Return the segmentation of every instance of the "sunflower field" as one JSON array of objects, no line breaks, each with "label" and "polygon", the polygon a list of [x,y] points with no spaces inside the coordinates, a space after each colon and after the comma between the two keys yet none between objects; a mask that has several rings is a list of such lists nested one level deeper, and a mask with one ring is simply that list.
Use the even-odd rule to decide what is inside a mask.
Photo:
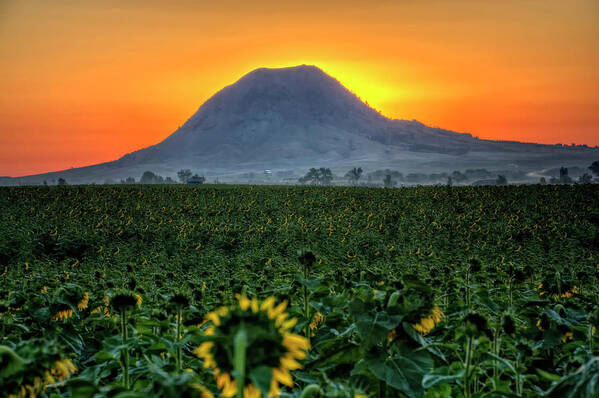
[{"label": "sunflower field", "polygon": [[493,187],[423,187],[387,189],[352,187],[190,186],[131,185],[121,186],[0,187],[0,397],[305,397],[599,397],[599,185],[552,185]]}]

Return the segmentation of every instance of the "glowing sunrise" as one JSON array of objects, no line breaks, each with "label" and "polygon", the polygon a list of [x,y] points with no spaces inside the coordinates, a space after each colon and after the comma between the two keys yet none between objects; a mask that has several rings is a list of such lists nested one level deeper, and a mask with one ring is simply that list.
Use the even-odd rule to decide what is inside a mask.
[{"label": "glowing sunrise", "polygon": [[309,64],[318,66],[387,117],[412,120],[489,139],[555,143],[599,145],[599,68],[599,7],[597,1],[506,1],[496,2],[462,1],[380,2],[344,1],[321,2],[227,1],[168,1],[6,1],[0,7],[0,175],[18,176],[82,166],[116,159],[126,153],[160,142],[182,124],[207,98],[255,68]]}]

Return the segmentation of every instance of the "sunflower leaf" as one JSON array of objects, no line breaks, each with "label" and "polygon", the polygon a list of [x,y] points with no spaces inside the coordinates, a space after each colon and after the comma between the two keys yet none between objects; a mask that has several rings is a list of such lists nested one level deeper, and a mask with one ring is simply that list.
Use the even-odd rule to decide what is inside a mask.
[{"label": "sunflower leaf", "polygon": [[270,388],[272,377],[272,369],[267,366],[260,366],[253,369],[249,372],[249,377],[252,382],[264,395],[264,396],[268,396]]}]

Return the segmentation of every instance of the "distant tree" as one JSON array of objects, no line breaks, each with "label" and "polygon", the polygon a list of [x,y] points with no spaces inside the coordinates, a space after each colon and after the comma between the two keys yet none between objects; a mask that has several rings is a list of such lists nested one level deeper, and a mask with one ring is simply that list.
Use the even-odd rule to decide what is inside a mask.
[{"label": "distant tree", "polygon": [[351,183],[356,184],[361,177],[363,171],[361,167],[355,168],[354,166],[354,168],[348,171],[345,176]]},{"label": "distant tree", "polygon": [[385,170],[378,170],[371,172],[367,174],[367,177],[369,181],[377,180],[383,180],[387,174],[391,175],[392,178],[397,181],[404,181],[404,177],[402,173],[397,171],[388,169],[383,169]]},{"label": "distant tree", "polygon": [[385,188],[393,188],[396,184],[397,183],[393,180],[391,175],[389,174],[387,174],[384,179],[383,182]]},{"label": "distant tree", "polygon": [[298,179],[299,182],[303,184],[308,183],[316,184],[318,183],[319,175],[319,170],[315,168],[311,168],[306,174]]},{"label": "distant tree", "polygon": [[164,178],[161,176],[154,173],[150,171],[145,171],[140,179],[140,183],[143,184],[159,184],[164,182]]},{"label": "distant tree", "polygon": [[167,184],[175,184],[176,182],[169,176],[167,176],[164,182]]},{"label": "distant tree", "polygon": [[568,174],[568,168],[562,167],[560,169],[560,173],[559,182],[564,184],[571,183],[572,181]]},{"label": "distant tree", "polygon": [[46,180],[43,180],[43,185],[45,186],[49,185],[48,184]]},{"label": "distant tree", "polygon": [[546,177],[541,177],[539,181],[539,184],[545,185],[547,182],[545,178]]},{"label": "distant tree", "polygon": [[332,171],[328,168],[321,168],[317,169],[315,168],[311,168],[306,175],[305,175],[297,180],[301,183],[310,183],[320,185],[328,185],[332,182],[333,176]]},{"label": "distant tree", "polygon": [[323,185],[330,185],[333,179],[333,175],[331,170],[328,168],[321,168],[319,169],[320,175],[320,184]]},{"label": "distant tree", "polygon": [[176,173],[181,183],[186,183],[188,179],[192,177],[192,171],[189,169],[182,169]]},{"label": "distant tree", "polygon": [[58,180],[58,181],[57,185],[62,186],[64,186],[68,185],[67,180],[61,177]]},{"label": "distant tree", "polygon": [[599,161],[594,161],[588,168],[591,172],[598,176],[599,176]]},{"label": "distant tree", "polygon": [[142,175],[140,179],[140,183],[143,184],[149,184],[154,183],[156,175],[153,172],[149,171],[145,171]]},{"label": "distant tree", "polygon": [[498,175],[496,179],[496,185],[503,186],[509,185],[506,177],[502,175]]},{"label": "distant tree", "polygon": [[583,175],[579,177],[579,183],[586,184],[588,184],[592,182],[592,177],[590,174],[586,173],[583,174]]},{"label": "distant tree", "polygon": [[125,179],[125,183],[128,184],[135,184],[135,182],[136,182],[134,177],[128,177]]},{"label": "distant tree", "polygon": [[448,176],[447,179],[447,184],[445,184],[449,187],[451,187],[453,184],[453,180],[451,176]]}]

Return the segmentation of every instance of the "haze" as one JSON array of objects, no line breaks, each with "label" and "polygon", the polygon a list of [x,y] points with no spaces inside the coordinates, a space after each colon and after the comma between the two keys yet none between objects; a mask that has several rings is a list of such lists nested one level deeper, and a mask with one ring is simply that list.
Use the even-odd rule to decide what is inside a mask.
[{"label": "haze", "polygon": [[316,64],[388,117],[417,120],[433,126],[470,133],[481,138],[556,143],[599,145],[599,70],[599,4],[595,1],[510,1],[494,2],[429,0],[416,3],[400,1],[364,2],[360,1],[326,2],[272,2],[112,1],[3,1],[0,7],[0,175],[16,176],[77,167],[116,159],[126,153],[157,143],[175,130],[212,94],[255,68]]}]

